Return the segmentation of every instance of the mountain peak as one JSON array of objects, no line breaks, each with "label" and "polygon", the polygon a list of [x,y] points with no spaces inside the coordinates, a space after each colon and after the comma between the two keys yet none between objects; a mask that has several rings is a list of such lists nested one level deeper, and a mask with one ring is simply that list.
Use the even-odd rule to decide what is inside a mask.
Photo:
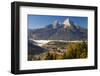
[{"label": "mountain peak", "polygon": [[74,24],[73,23],[68,17],[66,20],[65,18],[63,25],[64,23],[64,28],[70,27]]},{"label": "mountain peak", "polygon": [[59,22],[56,20],[55,20],[52,25],[53,25],[54,30],[55,29],[59,26]]},{"label": "mountain peak", "polygon": [[74,23],[71,19],[67,18],[64,22],[63,24],[58,22],[57,20],[54,20],[52,24],[50,24],[43,28],[37,29],[33,30],[35,31],[30,31],[28,35],[29,35],[29,39],[42,40],[87,40],[87,27],[86,29],[80,26],[76,26],[76,24],[74,24]]}]

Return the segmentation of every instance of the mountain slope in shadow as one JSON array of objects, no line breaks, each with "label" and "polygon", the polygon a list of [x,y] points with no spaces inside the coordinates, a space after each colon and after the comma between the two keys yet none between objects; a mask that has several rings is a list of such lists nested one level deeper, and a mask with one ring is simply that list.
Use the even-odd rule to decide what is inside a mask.
[{"label": "mountain slope in shadow", "polygon": [[35,55],[36,55],[40,54],[46,51],[45,49],[36,45],[34,45],[34,43],[30,40],[28,40],[28,54]]}]

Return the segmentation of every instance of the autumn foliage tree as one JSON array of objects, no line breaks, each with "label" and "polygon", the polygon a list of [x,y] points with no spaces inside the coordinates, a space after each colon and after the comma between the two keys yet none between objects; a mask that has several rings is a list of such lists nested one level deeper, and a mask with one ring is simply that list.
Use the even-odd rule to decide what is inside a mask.
[{"label": "autumn foliage tree", "polygon": [[70,59],[79,58],[86,58],[87,56],[87,43],[85,42],[81,42],[83,43],[70,43],[67,48],[66,52],[65,52],[63,57],[66,59]]}]

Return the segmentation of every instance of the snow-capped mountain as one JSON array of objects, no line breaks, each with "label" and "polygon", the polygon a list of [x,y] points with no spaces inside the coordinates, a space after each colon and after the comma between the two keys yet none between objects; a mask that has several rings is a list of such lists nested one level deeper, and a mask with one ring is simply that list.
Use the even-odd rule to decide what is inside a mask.
[{"label": "snow-capped mountain", "polygon": [[30,29],[28,34],[29,36],[28,37],[32,39],[39,40],[87,40],[87,29],[80,26],[75,25],[73,21],[71,19],[67,18],[68,19],[64,20],[65,21],[61,24],[56,20],[52,23],[43,28],[37,29],[36,28],[34,32],[34,29],[33,31],[31,30],[30,32]]},{"label": "snow-capped mountain", "polygon": [[75,26],[74,25],[74,24],[68,17],[65,21],[64,19],[63,25],[64,23],[64,28],[67,28]]},{"label": "snow-capped mountain", "polygon": [[53,30],[54,29],[58,28],[60,24],[59,23],[57,20],[55,20],[52,25],[53,26]]}]

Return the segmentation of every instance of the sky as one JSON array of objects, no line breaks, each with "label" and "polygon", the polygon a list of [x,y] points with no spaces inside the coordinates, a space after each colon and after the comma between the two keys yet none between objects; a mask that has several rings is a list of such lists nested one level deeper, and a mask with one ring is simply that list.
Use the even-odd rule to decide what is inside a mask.
[{"label": "sky", "polygon": [[70,16],[57,16],[43,15],[28,15],[28,28],[31,29],[35,29],[42,28],[48,25],[53,23],[55,20],[60,21],[58,22],[62,24],[64,21],[64,20],[68,18],[74,22],[75,24],[85,28],[87,28],[88,24],[88,17],[84,17]]}]

